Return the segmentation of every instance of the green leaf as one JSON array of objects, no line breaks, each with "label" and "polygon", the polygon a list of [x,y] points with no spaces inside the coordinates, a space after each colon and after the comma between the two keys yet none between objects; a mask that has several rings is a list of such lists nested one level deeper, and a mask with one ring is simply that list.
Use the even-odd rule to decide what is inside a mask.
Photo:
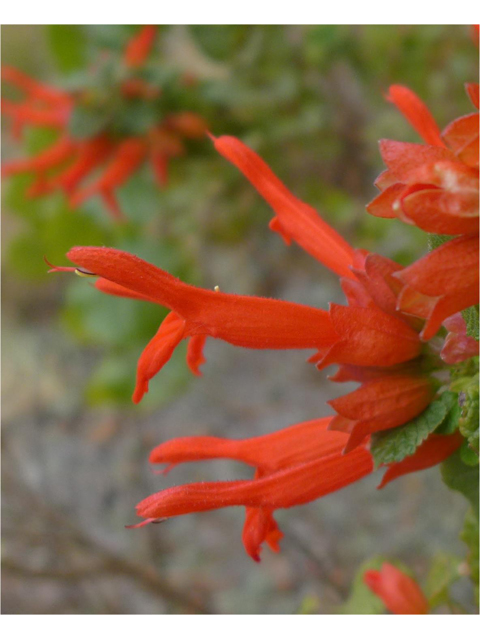
[{"label": "green leaf", "polygon": [[353,581],[349,598],[340,608],[339,614],[361,614],[368,615],[385,613],[385,607],[383,603],[366,585],[363,578],[366,571],[371,569],[380,570],[382,565],[387,559],[380,555],[372,558],[363,563],[358,570]]},{"label": "green leaf", "polygon": [[48,25],[47,30],[48,38],[51,50],[60,71],[65,72],[75,71],[84,67],[87,59],[86,50],[86,40],[84,27],[77,25]]},{"label": "green leaf", "polygon": [[478,514],[476,517],[472,510],[469,510],[466,516],[463,530],[460,535],[461,540],[467,545],[468,549],[467,560],[470,570],[470,576],[476,587],[476,601],[478,602],[479,569],[479,529]]},{"label": "green leaf", "polygon": [[423,413],[408,423],[395,429],[390,430],[383,434],[377,434],[372,440],[371,452],[374,458],[376,466],[400,461],[409,456],[413,455],[418,447],[443,421],[446,417],[449,410],[450,397],[449,395],[444,403],[441,398],[432,402]]},{"label": "green leaf", "polygon": [[467,329],[467,335],[479,340],[479,306],[477,305],[468,308],[462,311],[462,315],[466,323]]},{"label": "green leaf", "polygon": [[436,434],[449,435],[453,433],[457,430],[462,410],[459,403],[459,398],[458,394],[451,391],[445,391],[439,399],[445,404],[448,412],[447,415],[441,424],[435,431]]},{"label": "green leaf", "polygon": [[473,377],[465,388],[461,395],[463,404],[461,416],[459,422],[460,431],[465,438],[467,438],[470,448],[479,453],[479,388],[478,386],[479,378],[478,374]]},{"label": "green leaf", "polygon": [[430,608],[432,609],[442,604],[449,602],[449,589],[452,584],[461,577],[459,570],[461,563],[461,559],[457,557],[452,556],[442,553],[438,553],[435,557],[429,572],[424,590],[429,602]]},{"label": "green leaf", "polygon": [[474,467],[468,465],[463,462],[460,450],[456,452],[441,464],[441,471],[443,480],[448,487],[463,494],[471,504],[474,512],[478,518],[479,508],[479,472],[478,465]]}]

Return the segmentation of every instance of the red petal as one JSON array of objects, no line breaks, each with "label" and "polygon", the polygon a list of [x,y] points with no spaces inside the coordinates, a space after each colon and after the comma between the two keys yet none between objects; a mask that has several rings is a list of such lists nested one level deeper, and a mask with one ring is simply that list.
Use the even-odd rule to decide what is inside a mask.
[{"label": "red petal", "polygon": [[416,582],[391,564],[384,563],[380,571],[372,570],[366,571],[364,575],[364,582],[384,603],[386,607],[391,613],[396,614],[412,615],[419,614],[427,614],[429,610],[429,605],[425,596]]},{"label": "red petal", "polygon": [[242,540],[246,551],[252,558],[255,562],[260,562],[261,545],[266,542],[274,552],[280,552],[279,541],[284,537],[273,517],[273,510],[265,508],[246,507],[246,517],[242,536]]},{"label": "red petal", "polygon": [[418,227],[430,233],[451,235],[475,233],[478,229],[478,212],[479,200],[478,191],[462,191],[454,193],[438,189],[425,189],[411,194],[402,199],[402,208],[405,215]]},{"label": "red petal", "polygon": [[174,465],[181,463],[218,458],[234,459],[258,468],[264,473],[270,472],[341,452],[348,439],[345,435],[327,430],[332,418],[326,417],[297,424],[270,434],[242,440],[234,440],[209,436],[200,436],[176,438],[160,445],[151,452],[149,459],[150,463]]},{"label": "red petal", "polygon": [[395,277],[424,295],[433,297],[454,294],[460,289],[466,289],[478,284],[478,261],[479,239],[477,234],[474,234],[453,239],[443,244],[405,269],[396,272]]},{"label": "red petal", "polygon": [[340,276],[353,277],[349,268],[352,263],[353,255],[353,249],[337,232],[324,222],[315,210],[295,197],[275,175],[261,158],[244,144],[235,138],[228,136],[214,138],[215,148],[228,160],[240,169],[261,195],[270,205],[276,213],[275,223],[271,228],[281,233],[282,237],[295,241],[305,250]]},{"label": "red petal", "polygon": [[387,470],[382,479],[381,484],[377,487],[380,489],[393,480],[404,475],[429,468],[438,464],[450,456],[461,446],[463,439],[458,431],[451,435],[443,435],[431,434],[417,449],[413,455],[406,458],[400,462],[389,465]]},{"label": "red petal", "polygon": [[441,134],[449,146],[457,153],[473,140],[479,136],[479,116],[478,112],[473,114],[469,114],[458,118],[449,124]]},{"label": "red petal", "polygon": [[447,149],[436,146],[432,146],[401,142],[389,140],[380,140],[380,151],[383,159],[389,170],[395,177],[397,182],[408,183],[412,181],[419,182],[425,182],[418,177],[418,170],[422,168],[426,163],[430,165],[442,161],[448,161],[455,162],[456,158],[453,152]]},{"label": "red petal", "polygon": [[203,354],[203,350],[207,337],[204,335],[197,335],[190,338],[189,341],[187,351],[187,364],[194,375],[201,376],[200,366],[206,362],[206,360]]},{"label": "red petal", "polygon": [[374,216],[384,218],[395,218],[397,214],[394,208],[395,203],[398,201],[405,189],[405,185],[396,181],[395,183],[390,185],[371,201],[366,207],[367,212]]},{"label": "red petal", "polygon": [[477,83],[468,83],[465,85],[467,93],[473,105],[478,109],[479,109],[479,84]]},{"label": "red petal", "polygon": [[388,92],[387,99],[394,103],[411,125],[424,140],[428,144],[441,147],[445,146],[440,134],[440,130],[428,108],[413,91],[401,85],[391,85]]},{"label": "red petal", "polygon": [[170,359],[176,347],[185,336],[185,321],[174,313],[172,312],[167,315],[153,339],[148,344],[144,350],[138,362],[136,387],[132,398],[134,403],[139,403],[144,394],[148,392],[148,383]]},{"label": "red petal", "polygon": [[365,262],[364,271],[354,270],[355,274],[365,290],[378,307],[382,310],[391,315],[398,315],[397,308],[397,296],[401,289],[397,280],[392,275],[402,266],[395,262],[377,254],[369,254]]},{"label": "red petal", "polygon": [[421,344],[417,333],[401,320],[376,308],[345,307],[333,303],[330,308],[330,312],[335,331],[342,337],[329,350],[318,365],[320,369],[332,363],[368,366],[388,366],[398,364],[416,357],[420,352]]},{"label": "red petal", "polygon": [[366,382],[358,389],[346,395],[328,402],[336,412],[347,418],[357,420],[369,420],[371,424],[386,429],[403,424],[426,408],[435,395],[435,386],[432,380],[426,377],[403,375],[396,374]]}]

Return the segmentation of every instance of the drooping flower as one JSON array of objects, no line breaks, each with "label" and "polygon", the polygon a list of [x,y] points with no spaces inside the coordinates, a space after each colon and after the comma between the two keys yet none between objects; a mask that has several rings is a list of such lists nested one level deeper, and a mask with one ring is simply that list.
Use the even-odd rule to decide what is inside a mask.
[{"label": "drooping flower", "polygon": [[388,610],[393,614],[410,615],[427,614],[429,611],[429,605],[425,596],[417,583],[409,576],[390,563],[384,563],[379,571],[375,570],[369,570],[364,573],[364,581],[371,591],[377,595],[383,602]]},{"label": "drooping flower", "polygon": [[[134,174],[145,161],[150,161],[157,183],[163,187],[168,183],[168,165],[170,160],[185,153],[185,140],[202,138],[207,126],[203,118],[195,113],[184,111],[163,115],[163,95],[159,87],[147,82],[139,73],[151,51],[156,34],[156,26],[145,26],[127,44],[124,56],[125,69],[121,73],[122,80],[104,88],[108,101],[98,88],[98,81],[93,82],[94,89],[88,86],[71,93],[37,82],[14,68],[6,67],[2,69],[2,80],[14,84],[26,94],[25,100],[17,103],[2,99],[2,112],[13,118],[13,131],[17,138],[25,124],[37,127],[51,127],[60,131],[60,137],[48,148],[33,157],[6,162],[2,166],[2,176],[9,176],[21,173],[31,173],[36,178],[27,193],[32,197],[40,197],[60,188],[66,193],[70,207],[75,208],[94,195],[100,196],[110,214],[117,220],[123,217],[115,192]],[[97,119],[101,130],[92,135],[83,136],[78,124],[87,112],[94,123]],[[137,110],[141,101],[149,114],[143,131],[139,131]],[[120,135],[115,125],[119,113],[129,122],[134,123],[131,134],[125,126]]]}]

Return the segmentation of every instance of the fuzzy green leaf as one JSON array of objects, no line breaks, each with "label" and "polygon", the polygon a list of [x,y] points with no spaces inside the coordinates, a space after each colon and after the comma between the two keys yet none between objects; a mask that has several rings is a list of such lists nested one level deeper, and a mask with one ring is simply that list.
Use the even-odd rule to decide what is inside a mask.
[{"label": "fuzzy green leaf", "polygon": [[413,455],[418,447],[445,419],[451,406],[451,397],[449,396],[444,403],[441,398],[432,402],[423,413],[404,425],[375,436],[372,440],[371,450],[376,466],[398,462],[409,456]]}]

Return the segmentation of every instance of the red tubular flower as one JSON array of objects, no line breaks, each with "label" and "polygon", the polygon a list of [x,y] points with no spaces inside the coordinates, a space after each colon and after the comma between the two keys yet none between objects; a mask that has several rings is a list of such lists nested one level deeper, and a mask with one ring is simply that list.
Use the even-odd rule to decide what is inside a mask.
[{"label": "red tubular flower", "polygon": [[[104,280],[114,284],[113,295],[125,295],[124,288],[128,297],[141,297],[165,306],[175,312],[175,317],[170,314],[164,321],[157,334],[148,345],[140,359],[134,401],[138,403],[148,388],[148,382],[168,360],[181,339],[194,336],[208,336],[224,340],[237,346],[266,349],[326,348],[338,339],[327,312],[302,305],[269,299],[234,295],[200,289],[184,283],[158,268],[134,256],[117,250],[94,247],[76,247],[67,254],[70,259],[88,271],[102,277],[100,288],[110,293],[104,284]],[[203,345],[197,342],[195,349],[197,364],[199,359],[198,347]],[[178,330],[173,331],[173,324]]]},{"label": "red tubular flower", "polygon": [[442,462],[455,452],[461,446],[463,439],[458,431],[450,435],[443,435],[431,434],[417,449],[414,454],[397,463],[389,464],[386,472],[378,489],[382,488],[392,481],[404,475],[423,470],[437,465]]},{"label": "red tubular flower", "polygon": [[[453,235],[478,232],[478,147],[479,133],[478,114],[470,114],[457,119],[447,126],[441,134],[433,118],[424,103],[410,90],[399,85],[393,85],[390,89],[388,99],[394,102],[407,119],[428,144],[417,145],[386,140],[380,142],[380,148],[383,159],[388,168],[375,184],[382,191],[367,207],[368,212],[375,216],[392,218],[397,217],[409,224],[413,224],[430,233]],[[478,110],[478,85],[467,85],[467,92]]]},{"label": "red tubular flower", "polygon": [[[320,463],[323,458],[334,455],[340,455],[348,437],[344,434],[327,430],[332,418],[327,417],[294,425],[272,434],[241,440],[232,440],[207,436],[176,438],[160,445],[151,452],[150,461],[155,464],[167,464],[166,472],[179,463],[218,458],[230,458],[256,467],[254,479],[259,479],[277,471],[315,460]],[[282,535],[274,518],[272,507],[261,507],[247,506],[245,524],[242,538],[247,552],[255,561],[259,561],[261,545],[265,542],[275,551],[279,551],[279,541]]]},{"label": "red tubular flower", "polygon": [[205,482],[173,487],[148,497],[137,505],[138,515],[145,518],[161,518],[212,510],[229,506],[244,506],[276,508],[287,508],[309,502],[347,486],[372,472],[373,466],[371,455],[366,449],[359,447],[348,455],[336,454],[281,470],[258,479],[241,481],[213,482]]},{"label": "red tubular flower", "polygon": [[[189,513],[207,511],[230,506],[247,506],[247,511],[243,539],[247,551],[254,560],[258,561],[261,544],[265,541],[276,551],[282,535],[272,515],[274,509],[288,508],[309,502],[347,486],[372,472],[373,464],[371,455],[365,448],[360,447],[348,455],[343,455],[338,452],[292,466],[288,466],[277,471],[264,475],[257,473],[254,480],[221,482],[203,482],[169,488],[145,499],[136,506],[138,515],[147,519],[140,526],[160,518],[166,518]],[[271,439],[277,435],[272,433]]]},{"label": "red tubular flower", "polygon": [[353,250],[340,235],[324,222],[313,208],[297,199],[273,173],[263,160],[239,140],[229,136],[212,137],[216,149],[228,160],[237,166],[274,210],[276,215],[270,223],[270,228],[279,233],[288,245],[293,239],[306,251],[339,275],[352,278],[351,268],[353,257]]},{"label": "red tubular flower", "polygon": [[125,51],[125,62],[127,66],[135,68],[142,66],[150,53],[153,46],[157,30],[157,25],[148,25],[142,27],[134,37],[129,42]]},{"label": "red tubular flower", "polygon": [[364,575],[364,582],[383,602],[388,610],[394,614],[412,615],[419,614],[427,614],[429,610],[429,605],[425,596],[416,582],[397,568],[389,563],[384,563],[380,571],[370,570],[366,571]]},{"label": "red tubular flower", "polygon": [[478,277],[479,261],[479,240],[477,234],[458,237],[445,243],[410,266],[396,273],[395,277],[404,285],[398,301],[399,308],[406,313],[425,318],[427,321],[421,335],[423,339],[427,340],[434,336],[445,319],[460,311],[478,303],[479,299],[479,281]]}]

